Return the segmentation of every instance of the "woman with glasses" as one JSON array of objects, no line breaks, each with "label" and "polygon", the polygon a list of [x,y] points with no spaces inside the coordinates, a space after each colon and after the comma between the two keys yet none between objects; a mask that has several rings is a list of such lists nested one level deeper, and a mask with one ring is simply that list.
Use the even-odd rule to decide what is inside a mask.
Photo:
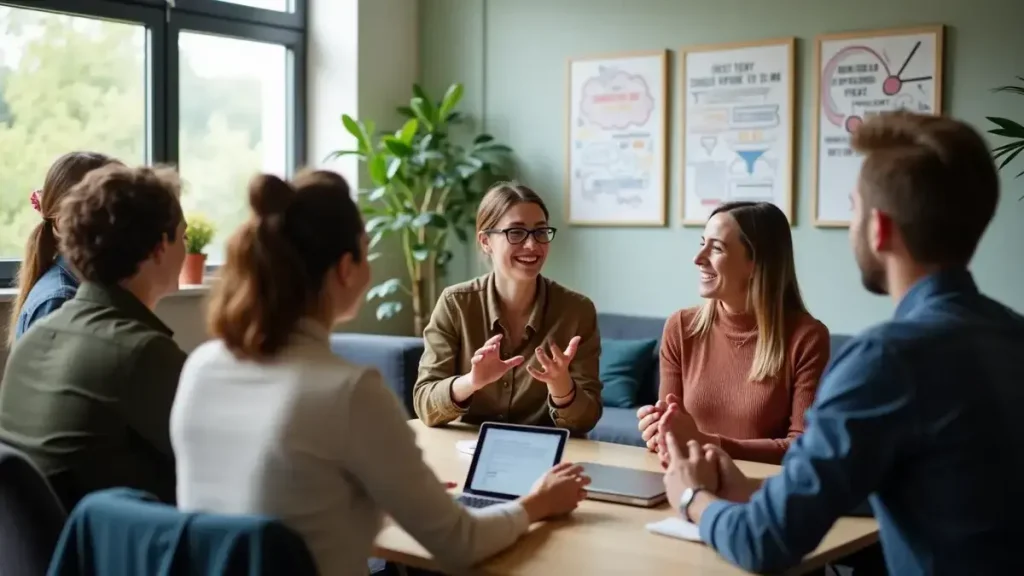
[{"label": "woman with glasses", "polygon": [[464,422],[498,421],[565,428],[578,435],[591,431],[602,414],[599,368],[600,343],[595,306],[589,299],[540,275],[556,230],[550,226],[548,210],[540,197],[531,188],[515,183],[501,183],[490,189],[482,200],[477,215],[477,244],[492,264],[492,273],[445,289],[439,299],[423,335],[425,347],[414,392],[414,407],[418,417],[429,426],[439,426],[460,418]]}]

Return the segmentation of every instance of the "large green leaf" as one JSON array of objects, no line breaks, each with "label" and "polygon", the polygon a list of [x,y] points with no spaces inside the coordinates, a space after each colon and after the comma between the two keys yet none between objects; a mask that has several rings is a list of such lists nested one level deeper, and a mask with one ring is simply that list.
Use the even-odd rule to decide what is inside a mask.
[{"label": "large green leaf", "polygon": [[369,219],[365,224],[365,229],[368,234],[372,234],[391,223],[392,219],[390,216],[380,216]]},{"label": "large green leaf", "polygon": [[368,132],[362,124],[347,114],[343,114],[342,119],[343,125],[350,134],[356,138],[360,151],[364,153],[369,152],[372,148]]},{"label": "large green leaf", "polygon": [[411,145],[415,137],[419,127],[419,121],[415,118],[410,118],[397,133],[396,137],[406,144]]},{"label": "large green leaf", "polygon": [[382,186],[386,184],[389,180],[387,173],[387,159],[382,155],[375,155],[368,164],[368,171],[371,178],[375,185]]},{"label": "large green leaf", "polygon": [[413,153],[413,148],[408,144],[396,138],[385,138],[384,143],[388,150],[394,155],[400,158],[405,158],[411,156]]},{"label": "large green leaf", "polygon": [[428,101],[421,98],[413,98],[410,103],[411,107],[417,118],[425,127],[428,131],[434,131],[435,123],[432,118],[432,108]]},{"label": "large green leaf", "polygon": [[430,257],[431,253],[430,248],[425,245],[420,243],[417,243],[412,246],[410,253],[411,252],[412,257],[419,262],[424,262]]},{"label": "large green leaf", "polygon": [[455,108],[461,100],[463,96],[463,86],[460,82],[450,85],[443,98],[438,113],[439,120],[443,122],[447,121],[449,115]]}]

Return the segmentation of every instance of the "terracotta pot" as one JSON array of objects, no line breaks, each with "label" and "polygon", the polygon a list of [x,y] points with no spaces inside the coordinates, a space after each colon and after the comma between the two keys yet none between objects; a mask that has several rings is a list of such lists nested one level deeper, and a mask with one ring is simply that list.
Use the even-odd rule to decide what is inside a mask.
[{"label": "terracotta pot", "polygon": [[201,285],[203,281],[206,258],[206,254],[194,254],[190,253],[186,255],[179,278],[180,285]]}]

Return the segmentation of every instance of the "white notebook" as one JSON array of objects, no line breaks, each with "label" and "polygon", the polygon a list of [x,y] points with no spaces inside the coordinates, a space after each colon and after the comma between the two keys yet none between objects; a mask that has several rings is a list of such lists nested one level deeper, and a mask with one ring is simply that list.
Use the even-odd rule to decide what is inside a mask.
[{"label": "white notebook", "polygon": [[665,536],[690,541],[701,542],[699,528],[697,525],[677,517],[670,517],[660,521],[651,523],[645,526],[648,531]]}]

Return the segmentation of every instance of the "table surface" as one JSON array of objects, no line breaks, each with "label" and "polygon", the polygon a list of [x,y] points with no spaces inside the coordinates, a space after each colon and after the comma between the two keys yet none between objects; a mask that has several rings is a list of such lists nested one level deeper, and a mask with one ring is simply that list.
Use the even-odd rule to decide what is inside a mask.
[{"label": "table surface", "polygon": [[[705,545],[657,535],[647,531],[644,525],[673,515],[668,504],[651,509],[587,500],[567,519],[535,523],[519,542],[476,567],[480,573],[499,574],[699,574],[703,576],[741,575],[747,573],[729,564]],[[454,443],[476,437],[476,428],[457,424],[439,428],[429,428],[416,419],[409,423],[415,432],[426,461],[441,482],[457,482],[461,490],[472,457],[459,452]],[[792,573],[799,574],[815,569],[877,541],[877,522],[869,518],[841,518],[817,547]],[[642,448],[571,438],[565,449],[564,460],[575,462],[594,462],[655,471],[661,471],[657,456]],[[387,520],[375,543],[374,556],[419,568],[437,569],[429,553],[396,524]],[[750,477],[767,477],[778,473],[778,466],[748,462],[736,463]]]}]

